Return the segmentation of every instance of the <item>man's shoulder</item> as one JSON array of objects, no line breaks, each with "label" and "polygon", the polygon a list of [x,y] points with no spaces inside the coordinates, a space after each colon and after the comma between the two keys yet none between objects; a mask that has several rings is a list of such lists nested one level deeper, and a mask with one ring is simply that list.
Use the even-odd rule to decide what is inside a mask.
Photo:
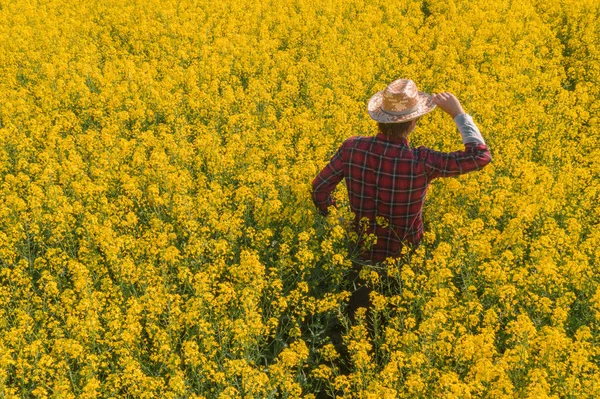
[{"label": "man's shoulder", "polygon": [[415,152],[419,154],[425,154],[433,152],[437,152],[435,150],[429,147],[421,145],[422,146],[419,146],[412,148],[413,152]]},{"label": "man's shoulder", "polygon": [[438,154],[439,152],[429,147],[421,145],[422,146],[417,146],[412,148],[411,151],[413,155],[415,161],[420,162],[420,161],[424,161],[428,159],[435,154]]}]

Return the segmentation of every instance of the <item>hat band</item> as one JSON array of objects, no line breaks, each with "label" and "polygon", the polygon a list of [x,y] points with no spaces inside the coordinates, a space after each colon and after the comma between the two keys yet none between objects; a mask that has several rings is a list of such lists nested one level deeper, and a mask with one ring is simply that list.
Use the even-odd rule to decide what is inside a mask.
[{"label": "hat band", "polygon": [[390,111],[386,110],[382,107],[379,109],[385,113],[396,116],[400,116],[410,114],[416,112],[418,109],[418,107],[414,107],[410,109],[403,111]]}]

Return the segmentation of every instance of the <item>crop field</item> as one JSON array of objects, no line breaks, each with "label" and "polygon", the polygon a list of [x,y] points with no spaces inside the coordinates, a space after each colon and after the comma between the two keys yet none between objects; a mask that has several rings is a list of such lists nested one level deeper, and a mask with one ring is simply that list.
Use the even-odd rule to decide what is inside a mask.
[{"label": "crop field", "polygon": [[[598,0],[281,0],[133,0],[0,0],[0,398],[220,398],[370,398],[600,398],[600,7]],[[375,135],[377,126],[367,113],[367,99],[397,78],[411,78],[422,92],[453,92],[480,129],[494,160],[481,171],[431,182],[424,208],[425,236],[416,252],[386,263],[389,278],[366,266],[361,275],[373,285],[374,335],[369,335],[364,311],[353,324],[345,314],[351,290],[346,220],[351,217],[344,182],[333,192],[339,207],[323,218],[311,201],[311,182],[347,137]],[[455,123],[437,108],[423,117],[409,137],[410,145],[451,152],[464,148]],[[336,323],[343,326],[341,346],[333,344],[329,332]],[[348,351],[347,371],[342,370],[340,347]]]}]

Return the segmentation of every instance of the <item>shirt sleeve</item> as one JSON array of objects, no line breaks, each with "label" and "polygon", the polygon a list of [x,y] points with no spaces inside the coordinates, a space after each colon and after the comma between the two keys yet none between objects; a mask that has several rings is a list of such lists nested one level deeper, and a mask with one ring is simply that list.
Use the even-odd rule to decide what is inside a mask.
[{"label": "shirt sleeve", "polygon": [[485,145],[485,142],[478,128],[473,121],[472,116],[465,113],[461,113],[454,118],[454,121],[458,128],[462,138],[464,144],[471,143],[476,143]]},{"label": "shirt sleeve", "polygon": [[336,206],[335,200],[331,195],[332,192],[344,176],[343,169],[343,144],[337,151],[330,161],[315,178],[312,182],[312,198],[315,205],[323,216],[328,215],[328,207],[332,205]]},{"label": "shirt sleeve", "polygon": [[464,113],[456,116],[454,120],[460,132],[465,147],[464,151],[457,151],[448,153],[425,149],[425,164],[427,173],[430,179],[434,179],[440,177],[450,177],[481,169],[489,163],[492,159],[491,155],[479,130],[473,121],[470,115]]}]

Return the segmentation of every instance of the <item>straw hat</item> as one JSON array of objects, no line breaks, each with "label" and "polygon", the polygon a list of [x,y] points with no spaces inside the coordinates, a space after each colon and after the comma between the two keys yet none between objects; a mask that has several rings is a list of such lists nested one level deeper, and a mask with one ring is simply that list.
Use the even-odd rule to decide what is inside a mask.
[{"label": "straw hat", "polygon": [[389,84],[383,91],[380,91],[371,97],[368,103],[368,110],[370,117],[378,122],[387,123],[398,123],[412,120],[433,110],[436,106],[429,94],[418,91],[417,87],[413,81],[409,79],[397,79]]}]

